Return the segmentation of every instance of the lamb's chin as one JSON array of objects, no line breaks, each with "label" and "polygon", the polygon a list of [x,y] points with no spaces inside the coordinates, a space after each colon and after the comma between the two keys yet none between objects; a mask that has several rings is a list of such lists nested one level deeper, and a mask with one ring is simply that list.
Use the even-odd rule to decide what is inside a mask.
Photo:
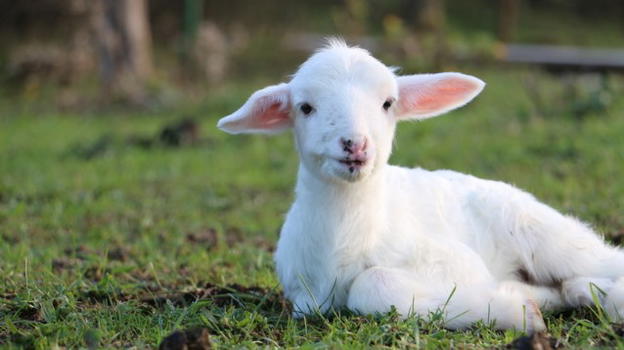
[{"label": "lamb's chin", "polygon": [[351,167],[336,161],[330,161],[326,162],[322,168],[322,172],[326,177],[332,181],[342,183],[355,183],[364,180],[370,173],[370,165],[365,165],[358,167]]}]

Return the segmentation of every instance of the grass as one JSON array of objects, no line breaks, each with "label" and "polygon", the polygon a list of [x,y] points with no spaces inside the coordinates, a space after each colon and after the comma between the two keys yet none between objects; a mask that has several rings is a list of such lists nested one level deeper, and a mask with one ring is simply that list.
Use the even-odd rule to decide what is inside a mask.
[{"label": "grass", "polygon": [[[256,86],[243,85],[216,91],[203,102],[163,111],[74,114],[21,108],[0,117],[0,347],[50,348],[54,346],[75,347],[155,347],[175,329],[208,327],[214,347],[365,347],[468,348],[501,347],[522,334],[515,331],[495,331],[483,323],[465,331],[447,331],[440,320],[426,322],[415,317],[402,321],[394,314],[363,317],[344,312],[292,320],[273,271],[272,254],[284,213],[291,202],[297,163],[290,136],[229,136],[215,129],[216,120],[239,106]],[[586,80],[578,80],[579,91],[573,99],[557,78],[526,70],[508,71],[492,69],[472,71],[490,84],[477,102],[447,116],[420,123],[403,123],[399,129],[392,163],[430,168],[449,168],[516,184],[555,207],[592,223],[600,231],[615,241],[624,231],[624,183],[620,180],[624,169],[624,81],[613,76],[609,90],[592,89]],[[570,348],[605,347],[624,348],[621,326],[611,324],[593,308],[545,315],[551,335]],[[201,141],[189,146],[169,147],[158,144],[147,147],[131,141],[156,135],[161,126],[184,115],[199,118]],[[12,101],[4,99],[1,111],[11,111]]]}]

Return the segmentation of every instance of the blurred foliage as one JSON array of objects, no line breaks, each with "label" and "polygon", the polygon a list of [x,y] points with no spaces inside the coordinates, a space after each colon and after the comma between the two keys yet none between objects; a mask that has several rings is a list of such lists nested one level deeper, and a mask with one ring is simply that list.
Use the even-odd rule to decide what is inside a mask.
[{"label": "blurred foliage", "polygon": [[[297,1],[271,0],[259,2],[244,0],[217,1],[201,0],[191,1],[202,11],[197,17],[202,23],[193,25],[196,35],[184,30],[185,1],[149,0],[149,18],[154,41],[154,72],[146,84],[147,95],[142,107],[156,108],[188,96],[201,96],[225,81],[284,80],[319,41],[305,44],[306,35],[312,34],[319,38],[330,35],[344,36],[351,43],[370,47],[376,55],[389,64],[402,67],[408,72],[449,70],[468,63],[480,65],[492,63],[500,51],[498,36],[502,0],[340,0]],[[35,2],[0,0],[0,92],[37,100],[50,93],[55,95],[55,105],[61,108],[79,109],[104,102],[108,106],[119,101],[98,101],[97,58],[89,40],[88,0],[40,0]],[[624,46],[624,1],[598,0],[590,2],[578,0],[517,0],[520,6],[512,40],[517,42],[585,46],[620,47]]]},{"label": "blurred foliage", "polygon": [[[419,27],[416,20],[425,0],[325,0],[307,1],[265,0],[260,3],[249,0],[212,1],[203,0],[202,17],[224,27],[240,22],[250,29],[272,29],[278,32],[294,29],[303,31],[342,32],[350,34],[348,21],[358,22],[361,27],[354,29],[362,34],[377,34],[382,30],[384,17],[391,14],[399,16],[413,28]],[[81,10],[81,0],[49,0],[27,1],[0,0],[0,30],[2,47],[28,37],[41,36],[43,41],[52,38],[61,40],[74,30],[71,20]],[[531,27],[534,15],[550,16],[550,30],[557,33],[571,19],[580,23],[597,19],[604,23],[610,22],[622,30],[621,18],[624,13],[624,2],[616,0],[520,0],[521,13],[525,14],[519,27]],[[492,31],[496,29],[496,19],[500,0],[441,0],[449,23],[466,31]],[[182,28],[184,1],[149,0],[152,30],[158,38],[171,39],[179,35]]]}]

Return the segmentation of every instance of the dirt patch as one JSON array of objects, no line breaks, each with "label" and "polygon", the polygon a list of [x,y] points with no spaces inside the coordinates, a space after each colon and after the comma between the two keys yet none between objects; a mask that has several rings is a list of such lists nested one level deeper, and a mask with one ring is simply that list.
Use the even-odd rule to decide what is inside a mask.
[{"label": "dirt patch", "polygon": [[273,243],[269,241],[264,237],[260,236],[256,236],[250,237],[244,234],[244,232],[238,228],[234,227],[227,229],[225,235],[225,239],[228,246],[231,247],[241,243],[254,245],[253,246],[270,252],[274,251],[275,247]]},{"label": "dirt patch", "polygon": [[212,140],[200,137],[200,128],[199,123],[191,118],[184,118],[179,120],[165,125],[154,135],[148,135],[134,134],[124,138],[117,135],[110,134],[105,134],[94,140],[72,144],[65,152],[63,156],[71,156],[88,161],[114,152],[119,152],[132,147],[145,149],[168,148],[176,148],[186,146],[196,146],[201,144],[212,145]]},{"label": "dirt patch", "polygon": [[[92,249],[81,245],[77,247],[65,249],[63,252],[65,256],[59,257],[52,260],[52,269],[56,272],[60,272],[64,270],[69,270],[78,267],[91,257],[91,258],[100,254]],[[107,259],[110,261],[115,261],[126,262],[130,257],[129,251],[123,247],[114,247],[107,252]],[[88,268],[85,272],[85,277],[97,281],[101,279],[106,270],[99,267],[95,266]]]},{"label": "dirt patch", "polygon": [[105,276],[103,275],[109,274],[111,273],[111,269],[102,267],[103,266],[92,266],[88,268],[87,268],[84,273],[84,277],[88,279],[93,281],[98,282]]},{"label": "dirt patch", "polygon": [[158,137],[160,143],[167,146],[174,147],[185,145],[191,145],[195,144],[199,141],[200,131],[198,123],[192,119],[186,118],[179,121],[164,126],[161,130]]},{"label": "dirt patch", "polygon": [[285,300],[280,294],[266,288],[255,286],[247,287],[236,284],[225,286],[218,286],[207,283],[204,287],[181,293],[167,294],[141,298],[140,301],[145,304],[154,307],[160,307],[169,303],[178,306],[187,306],[199,300],[209,300],[219,307],[230,305],[242,306],[243,302],[260,302],[264,305],[279,305],[282,307],[287,307]]},{"label": "dirt patch", "polygon": [[25,321],[36,322],[44,322],[43,316],[40,308],[33,305],[18,305],[14,303],[7,305],[7,314],[14,314],[18,318]]},{"label": "dirt patch", "polygon": [[241,243],[247,240],[241,229],[237,227],[228,227],[225,231],[225,239],[228,246],[232,246],[238,243]]},{"label": "dirt patch", "polygon": [[159,346],[159,350],[199,350],[212,349],[209,333],[206,328],[194,328],[196,329],[183,330],[174,332],[165,338],[163,340]]},{"label": "dirt patch", "polygon": [[119,261],[124,262],[128,260],[130,256],[128,249],[121,247],[116,247],[108,251],[107,256],[108,260],[113,261]]},{"label": "dirt patch", "polygon": [[505,348],[507,349],[526,350],[545,350],[560,349],[564,347],[559,340],[550,336],[546,333],[541,332],[537,332],[530,336],[523,336],[515,339],[512,343],[508,344]]},{"label": "dirt patch", "polygon": [[[91,256],[95,256],[102,255],[97,251],[84,245],[80,245],[72,248],[68,248],[63,251],[66,256],[71,257],[82,260],[87,260]],[[117,261],[125,261],[130,257],[129,251],[127,248],[120,246],[113,246],[107,253],[108,260]]]},{"label": "dirt patch", "polygon": [[614,244],[615,245],[623,246],[624,244],[624,229],[621,229],[617,231],[608,235],[607,236],[607,240]]},{"label": "dirt patch", "polygon": [[612,324],[612,327],[616,336],[620,337],[624,337],[624,323],[615,323],[617,324]]},{"label": "dirt patch", "polygon": [[262,237],[256,237],[251,241],[254,246],[266,251],[272,254],[275,250],[275,243],[267,240],[266,238]]},{"label": "dirt patch", "polygon": [[15,245],[19,243],[20,242],[20,238],[16,236],[10,235],[5,233],[1,233],[3,234],[0,234],[0,239],[10,245]]},{"label": "dirt patch", "polygon": [[83,245],[78,245],[80,246],[69,248],[67,248],[63,251],[66,256],[73,257],[82,260],[86,260],[90,256],[97,254],[94,250]]},{"label": "dirt patch", "polygon": [[15,299],[17,295],[14,293],[9,293],[11,292],[7,293],[0,294],[0,299],[4,299],[5,301],[9,301]]},{"label": "dirt patch", "polygon": [[210,301],[219,307],[223,307],[233,305],[240,307],[251,304],[256,306],[258,310],[275,311],[287,310],[290,311],[290,306],[284,298],[281,292],[277,292],[271,289],[257,286],[246,287],[238,284],[233,284],[225,286],[217,286],[209,283],[201,287],[188,291],[173,293],[163,293],[157,294],[157,290],[148,293],[130,294],[126,294],[119,291],[111,291],[89,290],[81,293],[78,299],[80,302],[90,304],[109,304],[117,302],[122,302],[135,301],[144,306],[154,308],[159,308],[169,304],[179,307],[186,307],[198,301],[206,300]]},{"label": "dirt patch", "polygon": [[229,247],[233,247],[238,244],[250,244],[255,247],[271,252],[275,250],[275,243],[268,240],[267,241],[266,237],[256,235],[252,236],[246,235],[242,230],[237,227],[231,227],[225,230],[225,241]]},{"label": "dirt patch", "polygon": [[125,295],[125,294],[118,291],[116,292],[108,292],[97,290],[89,290],[80,294],[77,299],[82,303],[93,304],[104,304],[109,305],[115,302],[122,302],[127,301],[134,298]]},{"label": "dirt patch", "polygon": [[[243,231],[235,227],[230,227],[225,230],[223,237],[225,245],[230,248],[240,244],[248,244],[258,248],[269,252],[273,252],[275,248],[274,243],[269,241],[264,237],[260,236],[254,236],[252,237],[245,235]],[[208,228],[208,229],[201,231],[189,233],[186,236],[186,240],[191,243],[200,245],[205,247],[208,249],[212,249],[217,247],[219,243],[219,236],[216,229],[212,228]]]},{"label": "dirt patch", "polygon": [[54,272],[60,272],[65,270],[69,270],[74,268],[78,265],[82,263],[80,259],[65,257],[60,257],[62,258],[57,258],[52,260],[52,268]]},{"label": "dirt patch", "polygon": [[43,320],[42,314],[40,309],[36,307],[30,307],[22,308],[17,312],[17,316],[22,319],[25,320],[36,322],[42,322]]},{"label": "dirt patch", "polygon": [[605,327],[600,330],[600,340],[596,343],[597,347],[606,348],[616,348],[618,344],[624,336],[624,323],[610,323],[611,330]]},{"label": "dirt patch", "polygon": [[206,230],[194,233],[190,233],[186,235],[186,240],[191,243],[197,244],[211,248],[216,246],[218,242],[217,232],[214,228],[210,228]]}]

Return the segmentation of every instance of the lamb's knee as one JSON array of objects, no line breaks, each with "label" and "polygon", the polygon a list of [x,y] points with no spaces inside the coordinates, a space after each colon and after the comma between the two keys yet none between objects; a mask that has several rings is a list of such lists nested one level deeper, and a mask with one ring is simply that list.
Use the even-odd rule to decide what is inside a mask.
[{"label": "lamb's knee", "polygon": [[329,308],[327,303],[321,303],[307,293],[303,292],[298,295],[292,298],[293,308],[292,314],[293,318],[301,318],[307,315],[322,314],[326,312]]},{"label": "lamb's knee", "polygon": [[379,267],[374,267],[366,270],[357,276],[352,285],[348,294],[347,307],[351,310],[361,313],[366,314],[378,312],[382,313],[390,310],[390,305],[387,303],[389,295],[395,292],[395,288],[387,275],[386,269]]},{"label": "lamb's knee", "polygon": [[562,308],[564,304],[561,293],[557,288],[551,287],[531,285],[518,281],[508,280],[510,281],[504,281],[500,283],[499,288],[500,289],[512,291],[517,291],[532,300],[536,302],[539,307],[543,309],[553,310]]},{"label": "lamb's knee", "polygon": [[401,315],[406,316],[414,311],[414,300],[419,298],[415,285],[406,274],[395,269],[379,267],[373,267],[366,270],[356,277],[350,289],[347,302],[347,306],[350,310],[364,314],[380,313],[389,312],[393,305]]}]

